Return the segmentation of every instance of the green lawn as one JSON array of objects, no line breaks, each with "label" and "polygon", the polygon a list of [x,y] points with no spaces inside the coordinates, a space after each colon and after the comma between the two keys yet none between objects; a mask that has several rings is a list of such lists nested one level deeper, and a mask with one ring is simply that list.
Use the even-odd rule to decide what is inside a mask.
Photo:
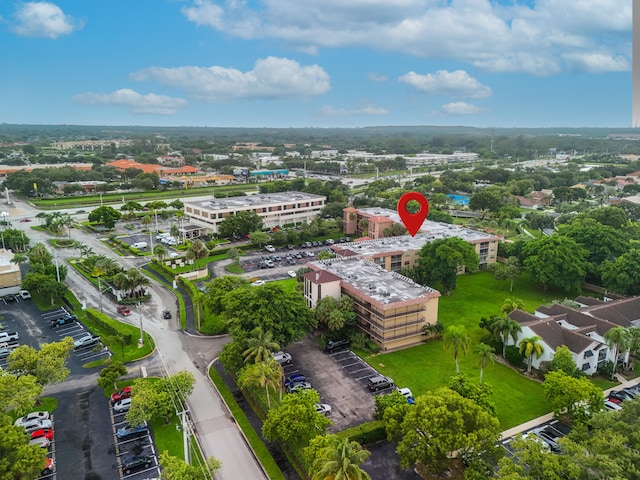
[{"label": "green lawn", "polygon": [[[527,311],[531,312],[555,299],[563,299],[566,295],[560,292],[544,292],[524,274],[515,283],[513,292],[509,293],[509,281],[503,282],[502,291],[489,273],[458,276],[458,285],[451,295],[439,297],[439,319],[446,326],[464,324],[472,338],[472,345],[475,346],[486,332],[478,326],[481,317],[500,314],[500,309],[506,298],[513,297],[523,300]],[[410,387],[415,396],[448,384],[451,375],[455,375],[455,365],[452,353],[444,349],[442,341],[434,341],[416,347],[391,353],[374,355],[364,355],[365,360],[382,373],[391,377],[399,387]],[[543,395],[541,383],[528,379],[506,366],[496,363],[485,368],[484,381],[493,387],[493,399],[497,408],[497,414],[503,430],[550,412]],[[460,368],[470,379],[479,380],[479,363],[472,350],[460,358]]]}]

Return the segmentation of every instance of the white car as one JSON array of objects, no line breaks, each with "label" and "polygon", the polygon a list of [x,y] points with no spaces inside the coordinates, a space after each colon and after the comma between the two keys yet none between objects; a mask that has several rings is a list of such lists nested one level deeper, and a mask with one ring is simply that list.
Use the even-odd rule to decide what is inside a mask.
[{"label": "white car", "polygon": [[14,423],[15,426],[23,426],[28,423],[35,420],[49,420],[50,416],[49,412],[45,411],[35,411],[37,412],[32,412],[24,416],[17,419]]},{"label": "white car", "polygon": [[131,405],[131,398],[125,398],[116,402],[113,406],[113,408],[114,412],[119,413],[126,412],[130,409]]},{"label": "white car", "polygon": [[604,402],[604,405],[607,410],[613,410],[617,411],[622,410],[622,406],[614,402],[608,400]]},{"label": "white car", "polygon": [[180,256],[180,253],[176,252],[173,252],[169,253],[168,257],[171,258],[176,258]]},{"label": "white car", "polygon": [[287,275],[292,278],[296,278],[297,276],[296,272],[292,270],[291,270],[287,272]]},{"label": "white car", "polygon": [[18,293],[18,294],[23,300],[30,299],[32,298],[30,292],[26,290],[20,290]]},{"label": "white car", "polygon": [[290,354],[287,353],[282,351],[279,351],[272,354],[277,363],[282,364],[288,364],[292,362],[292,358]]},{"label": "white car", "polygon": [[249,285],[254,286],[261,286],[265,285],[265,281],[263,280],[256,280]]},{"label": "white car", "polygon": [[27,433],[31,433],[36,430],[44,429],[48,428],[52,428],[52,424],[51,420],[46,419],[46,420],[37,419],[33,419],[23,424],[22,425]]},{"label": "white car", "polygon": [[266,245],[265,248],[265,250],[271,253],[273,253],[277,250],[271,245]]},{"label": "white car", "polygon": [[51,443],[49,439],[43,436],[42,437],[38,437],[30,440],[28,445],[36,445],[42,448],[47,448],[50,444]]},{"label": "white car", "polygon": [[78,338],[74,341],[74,350],[76,350],[91,346],[97,344],[100,340],[100,336],[95,336],[90,333],[87,333],[82,336]]},{"label": "white car", "polygon": [[317,413],[320,413],[324,415],[329,415],[331,412],[331,406],[327,404],[323,404],[317,403],[314,405]]},{"label": "white car", "polygon": [[406,398],[409,399],[409,398],[413,398],[413,395],[410,389],[406,387],[404,388],[402,388],[396,387],[396,390]]}]

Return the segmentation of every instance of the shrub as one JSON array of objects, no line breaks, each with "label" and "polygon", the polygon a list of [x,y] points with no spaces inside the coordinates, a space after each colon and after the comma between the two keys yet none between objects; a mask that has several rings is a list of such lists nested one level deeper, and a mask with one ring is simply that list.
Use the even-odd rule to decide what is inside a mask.
[{"label": "shrub", "polygon": [[518,347],[512,345],[508,345],[505,350],[505,359],[512,365],[521,369],[524,365],[524,356],[520,352]]}]

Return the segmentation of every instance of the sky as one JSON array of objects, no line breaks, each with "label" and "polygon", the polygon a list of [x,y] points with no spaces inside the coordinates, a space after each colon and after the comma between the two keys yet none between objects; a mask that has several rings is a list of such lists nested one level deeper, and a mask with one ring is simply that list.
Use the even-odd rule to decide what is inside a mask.
[{"label": "sky", "polygon": [[480,127],[631,127],[631,76],[632,0],[120,0],[84,1],[72,0],[28,1],[0,0],[0,123],[39,124],[247,127],[358,127],[388,125],[460,125]]}]

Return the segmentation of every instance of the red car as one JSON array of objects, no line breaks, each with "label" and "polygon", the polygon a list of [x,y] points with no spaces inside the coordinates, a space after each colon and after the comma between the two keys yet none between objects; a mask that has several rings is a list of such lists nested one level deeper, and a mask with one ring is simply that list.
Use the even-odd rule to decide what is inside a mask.
[{"label": "red car", "polygon": [[31,433],[31,439],[39,438],[40,437],[44,437],[48,439],[46,440],[52,441],[53,439],[54,433],[53,429],[49,428],[43,428],[45,429],[40,429],[36,430]]},{"label": "red car", "polygon": [[31,220],[27,218],[24,218],[20,220],[20,222],[27,223],[27,222],[31,222]]},{"label": "red car", "polygon": [[131,387],[130,386],[124,388],[118,392],[114,392],[111,396],[111,402],[115,403],[116,402],[123,399],[132,397],[131,396]]},{"label": "red car", "polygon": [[41,473],[41,476],[53,474],[54,472],[54,461],[52,458],[46,457],[44,463],[43,469]]}]

